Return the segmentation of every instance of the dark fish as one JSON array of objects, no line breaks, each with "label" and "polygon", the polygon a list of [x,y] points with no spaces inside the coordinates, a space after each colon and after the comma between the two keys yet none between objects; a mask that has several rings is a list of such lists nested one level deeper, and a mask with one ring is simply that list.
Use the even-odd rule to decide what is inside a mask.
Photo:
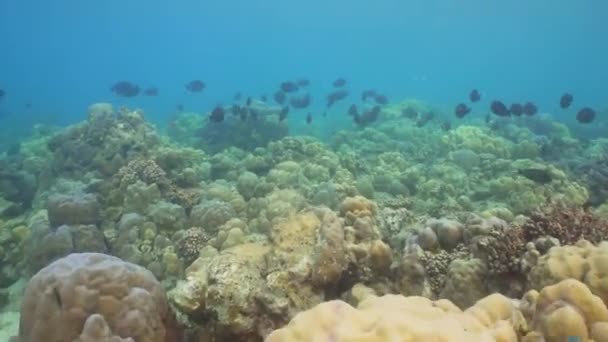
[{"label": "dark fish", "polygon": [[225,113],[224,109],[220,106],[217,106],[211,113],[209,117],[210,121],[215,123],[219,123],[223,121],[224,119]]},{"label": "dark fish", "polygon": [[286,97],[285,93],[281,91],[277,91],[274,95],[274,99],[277,104],[282,105],[285,103]]},{"label": "dark fish", "polygon": [[306,87],[310,85],[310,81],[308,79],[302,78],[297,80],[296,83],[299,87]]},{"label": "dark fish", "polygon": [[375,101],[377,104],[384,105],[388,104],[389,101],[388,98],[384,95],[379,94],[375,96]]},{"label": "dark fish", "polygon": [[406,107],[408,108],[402,108],[401,112],[402,116],[412,120],[418,118],[418,112],[415,108],[411,107]]},{"label": "dark fish", "polygon": [[421,115],[420,116],[416,122],[416,126],[419,127],[423,127],[429,122],[434,119],[435,115],[436,114],[432,111],[430,111],[425,113],[424,113]]},{"label": "dark fish", "polygon": [[481,95],[477,89],[474,89],[470,92],[469,97],[470,101],[472,102],[476,102],[480,101],[481,97]]},{"label": "dark fish", "polygon": [[251,107],[247,107],[249,112],[249,116],[252,120],[257,121],[258,119],[258,111],[255,109]]},{"label": "dark fish", "polygon": [[267,102],[267,96],[265,95],[261,95],[260,98],[261,101],[263,102]]},{"label": "dark fish", "polygon": [[512,104],[511,105],[509,111],[511,115],[517,116],[521,116],[524,112],[524,107],[519,103],[514,103]]},{"label": "dark fish", "polygon": [[523,113],[529,116],[533,116],[534,115],[538,112],[538,108],[537,107],[534,103],[530,102],[527,102],[523,107]]},{"label": "dark fish", "polygon": [[305,108],[309,106],[311,102],[311,98],[309,94],[307,94],[300,97],[292,97],[290,100],[290,105],[293,107],[297,109],[301,109]]},{"label": "dark fish", "polygon": [[464,117],[471,112],[471,108],[469,108],[466,104],[462,103],[459,103],[455,108],[454,112],[457,118],[462,118]]},{"label": "dark fish", "polygon": [[563,109],[565,109],[569,107],[573,101],[573,95],[568,93],[566,93],[562,95],[560,99],[560,107]]},{"label": "dark fish", "polygon": [[249,107],[251,105],[252,101],[251,97],[248,97],[246,101],[246,106]]},{"label": "dark fish", "polygon": [[140,89],[137,85],[127,81],[120,81],[116,83],[111,87],[111,91],[115,93],[117,95],[123,97],[134,97],[138,95],[140,91]]},{"label": "dark fish", "polygon": [[366,101],[369,98],[374,98],[375,100],[377,93],[376,95],[376,91],[372,89],[367,89],[369,90],[364,90],[361,95],[361,97],[362,101]]},{"label": "dark fish", "polygon": [[233,101],[237,102],[241,100],[242,96],[243,95],[239,92],[235,93],[235,94],[233,98]]},{"label": "dark fish", "polygon": [[440,126],[441,130],[445,131],[449,131],[450,130],[452,126],[451,127],[451,122],[449,121],[444,121]]},{"label": "dark fish", "polygon": [[152,87],[145,89],[143,93],[147,96],[158,96],[159,92],[159,90],[155,87]]},{"label": "dark fish", "polygon": [[279,113],[279,122],[281,122],[285,119],[287,118],[289,112],[289,108],[288,106],[284,106]]},{"label": "dark fish", "polygon": [[347,81],[343,78],[338,78],[332,83],[335,88],[340,88],[345,86],[346,82]]},{"label": "dark fish", "polygon": [[6,94],[6,92],[2,89],[0,89],[0,98],[3,98]]},{"label": "dark fish", "polygon": [[312,117],[311,113],[308,113],[306,117],[306,123],[309,124],[312,122]]},{"label": "dark fish", "polygon": [[503,117],[507,117],[511,115],[510,114],[509,111],[504,103],[500,101],[496,100],[491,103],[491,110],[495,115]]},{"label": "dark fish", "polygon": [[374,122],[377,120],[381,111],[381,107],[377,105],[378,106],[375,106],[370,110],[365,111],[363,114],[359,115],[360,114],[353,115],[353,118],[354,122],[360,126],[365,126]]},{"label": "dark fish", "polygon": [[193,80],[191,81],[185,85],[186,90],[187,90],[194,93],[203,91],[206,87],[205,83],[203,81],[199,80]]},{"label": "dark fish", "polygon": [[348,115],[353,117],[358,116],[358,110],[356,105],[354,104],[353,104],[349,107],[348,111]]},{"label": "dark fish", "polygon": [[286,82],[282,82],[280,85],[280,89],[284,92],[289,93],[297,91],[299,88],[296,82],[286,81]]},{"label": "dark fish", "polygon": [[584,107],[577,113],[576,117],[577,121],[584,124],[589,123],[593,121],[596,115],[595,111],[592,109],[588,107]]},{"label": "dark fish", "polygon": [[552,182],[552,177],[548,170],[544,169],[528,168],[526,169],[519,169],[518,174],[527,178],[537,183],[542,184],[546,184]]},{"label": "dark fish", "polygon": [[240,106],[237,104],[233,104],[231,108],[231,114],[235,116],[240,114],[241,110]]},{"label": "dark fish", "polygon": [[329,94],[327,98],[327,108],[331,107],[332,105],[338,101],[342,100],[347,97],[349,94],[348,90],[343,89],[339,89]]},{"label": "dark fish", "polygon": [[16,142],[9,145],[6,152],[7,156],[15,156],[20,154],[21,152],[21,144],[20,142]]}]

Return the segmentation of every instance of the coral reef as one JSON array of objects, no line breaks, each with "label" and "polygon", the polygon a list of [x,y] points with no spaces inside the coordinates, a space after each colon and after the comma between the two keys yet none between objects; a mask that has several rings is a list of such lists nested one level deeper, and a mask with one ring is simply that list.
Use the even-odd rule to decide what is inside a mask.
[{"label": "coral reef", "polygon": [[115,257],[93,253],[73,254],[56,261],[38,272],[29,282],[24,294],[17,342],[30,342],[46,340],[59,341],[81,341],[102,340],[137,341],[164,342],[177,341],[177,326],[171,315],[163,289],[150,272],[140,267],[126,263]]}]

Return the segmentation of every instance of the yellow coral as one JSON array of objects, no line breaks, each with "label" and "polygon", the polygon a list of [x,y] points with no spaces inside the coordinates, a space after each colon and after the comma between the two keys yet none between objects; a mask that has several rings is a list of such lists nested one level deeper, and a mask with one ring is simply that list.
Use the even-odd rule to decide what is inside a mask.
[{"label": "yellow coral", "polygon": [[601,336],[606,336],[606,322],[608,322],[608,310],[600,298],[593,295],[589,289],[582,283],[573,279],[567,279],[557,284],[546,287],[539,294],[534,290],[526,296],[534,302],[535,310],[532,322],[533,331],[526,337],[525,341],[532,341],[531,337],[544,336],[542,341],[551,342],[566,341],[568,337],[575,336],[581,341],[589,341],[590,336],[595,336],[598,341],[607,341]]},{"label": "yellow coral", "polygon": [[464,312],[447,300],[432,301],[423,297],[407,297],[392,295],[377,297],[372,295],[362,301],[357,309],[342,301],[333,301],[320,304],[308,311],[298,314],[287,327],[275,331],[267,337],[266,342],[312,341],[333,341],[337,342],[348,341],[366,342],[379,341],[452,341],[456,342],[467,341],[517,341],[517,334],[509,320],[517,311],[509,299],[500,295],[489,296],[479,302],[472,308]]}]

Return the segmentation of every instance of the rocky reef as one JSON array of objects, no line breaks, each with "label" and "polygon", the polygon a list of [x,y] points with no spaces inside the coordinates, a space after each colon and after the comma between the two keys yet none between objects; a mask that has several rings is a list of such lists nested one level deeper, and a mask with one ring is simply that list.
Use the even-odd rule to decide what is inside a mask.
[{"label": "rocky reef", "polygon": [[[608,249],[608,228],[602,166],[603,143],[577,144],[564,127],[542,120],[525,125],[505,125],[498,128],[464,124],[445,131],[404,118],[403,111],[442,113],[409,101],[383,109],[383,119],[368,128],[337,131],[330,140],[288,135],[276,108],[259,107],[258,122],[226,119],[222,127],[210,125],[201,115],[185,114],[171,121],[167,137],[146,121],[142,112],[99,103],[90,107],[86,121],[62,130],[39,133],[23,143],[18,155],[0,159],[0,287],[4,288],[31,279],[23,293],[17,342],[36,341],[42,336],[79,341],[268,341],[420,339],[522,341],[560,341],[570,333],[588,340],[603,341],[608,320],[604,274],[608,274],[604,255]],[[559,160],[550,148],[553,140],[569,146],[563,153],[575,161]],[[15,312],[14,295],[0,304]],[[521,170],[543,172],[542,181]],[[580,164],[576,156],[589,156],[590,164]],[[52,333],[49,327],[66,327]]]}]

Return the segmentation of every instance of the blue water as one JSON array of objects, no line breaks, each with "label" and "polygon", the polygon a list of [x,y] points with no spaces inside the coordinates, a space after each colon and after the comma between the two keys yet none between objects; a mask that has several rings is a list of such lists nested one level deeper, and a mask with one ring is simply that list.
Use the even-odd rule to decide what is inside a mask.
[{"label": "blue water", "polygon": [[[311,79],[316,106],[310,110],[318,113],[323,106],[322,100],[335,78],[344,77],[350,81],[349,87],[354,93],[373,86],[394,101],[412,97],[450,108],[465,98],[472,87],[479,88],[484,96],[483,109],[493,97],[508,102],[534,100],[542,111],[571,118],[576,108],[564,113],[558,110],[557,101],[563,90],[575,93],[575,107],[588,105],[600,108],[607,106],[608,52],[608,2],[601,0],[456,0],[433,1],[379,0],[375,1],[353,0],[298,1],[260,0],[95,1],[85,0],[0,0],[0,87],[8,92],[0,102],[1,120],[65,124],[83,120],[89,104],[102,101],[143,108],[153,122],[164,124],[179,102],[188,110],[203,112],[220,103],[230,103],[236,90],[249,95],[271,94],[282,80],[304,77]],[[110,93],[109,87],[122,78],[143,86],[158,86],[160,97],[121,99]],[[187,94],[183,84],[198,77],[209,85],[204,94]],[[346,102],[335,111],[345,110]]]}]

